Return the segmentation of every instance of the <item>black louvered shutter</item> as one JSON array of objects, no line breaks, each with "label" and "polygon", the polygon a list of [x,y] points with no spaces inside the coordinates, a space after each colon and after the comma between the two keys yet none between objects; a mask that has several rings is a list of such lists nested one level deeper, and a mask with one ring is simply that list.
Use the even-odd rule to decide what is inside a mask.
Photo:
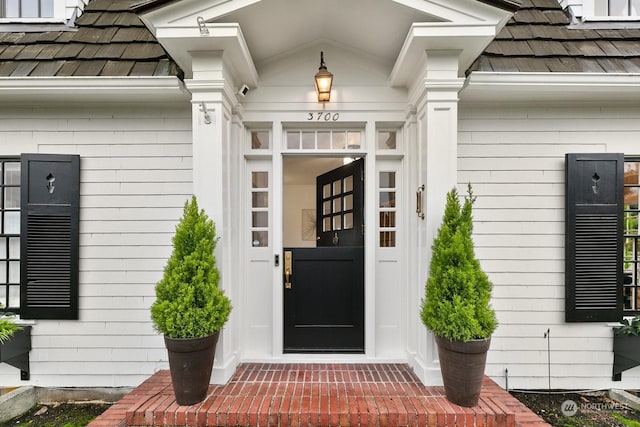
[{"label": "black louvered shutter", "polygon": [[622,295],[623,221],[624,167],[624,155],[620,153],[605,153],[601,154],[566,154],[566,230],[565,249],[566,253],[565,266],[565,321],[570,322],[584,322],[617,321],[622,318]]},{"label": "black louvered shutter", "polygon": [[79,155],[22,154],[21,159],[21,301],[20,316],[26,319],[78,319],[78,269],[79,223]]}]

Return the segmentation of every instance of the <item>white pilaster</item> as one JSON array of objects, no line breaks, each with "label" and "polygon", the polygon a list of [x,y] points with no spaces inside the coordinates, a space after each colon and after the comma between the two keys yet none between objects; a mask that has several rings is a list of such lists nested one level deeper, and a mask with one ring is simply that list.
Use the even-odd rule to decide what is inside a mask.
[{"label": "white pilaster", "polygon": [[[215,223],[218,242],[215,253],[218,268],[220,272],[220,286],[231,299],[233,303],[239,292],[232,285],[238,281],[234,279],[233,257],[229,255],[234,251],[231,218],[232,193],[230,189],[230,175],[233,171],[230,165],[230,141],[232,124],[232,113],[228,94],[232,92],[225,77],[225,69],[222,51],[210,51],[206,52],[191,52],[193,74],[193,78],[185,81],[186,86],[192,94],[192,112],[193,192],[198,199],[199,205]],[[211,382],[217,384],[225,384],[233,374],[238,363],[238,329],[235,313],[232,311],[230,320],[225,327],[219,339]]]},{"label": "white pilaster", "polygon": [[[423,200],[424,220],[417,219],[419,256],[417,269],[420,273],[420,279],[416,285],[419,289],[417,294],[424,298],[424,287],[428,275],[431,256],[431,246],[440,225],[446,201],[446,193],[457,184],[457,150],[458,94],[465,80],[458,77],[459,51],[438,51],[427,51],[422,76],[417,93],[417,144],[415,148],[418,159],[418,185],[425,185]],[[418,317],[416,352],[414,367],[424,382],[430,385],[441,383],[437,352],[432,334],[424,327]]]}]

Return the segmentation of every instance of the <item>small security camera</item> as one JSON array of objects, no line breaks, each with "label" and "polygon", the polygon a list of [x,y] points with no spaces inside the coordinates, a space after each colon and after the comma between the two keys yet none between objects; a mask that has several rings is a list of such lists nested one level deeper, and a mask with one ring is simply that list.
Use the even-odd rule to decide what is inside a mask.
[{"label": "small security camera", "polygon": [[243,97],[247,94],[249,90],[249,86],[245,84],[242,84],[238,91],[238,95],[242,96]]}]

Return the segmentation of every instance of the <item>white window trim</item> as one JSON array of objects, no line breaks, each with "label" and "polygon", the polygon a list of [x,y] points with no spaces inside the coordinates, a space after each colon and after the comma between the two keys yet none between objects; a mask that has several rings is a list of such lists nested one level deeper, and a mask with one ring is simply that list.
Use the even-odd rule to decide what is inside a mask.
[{"label": "white window trim", "polygon": [[[18,17],[4,18],[0,18],[0,24],[17,23],[32,24],[55,23],[65,23],[73,16],[73,12],[76,8],[80,9],[80,5],[84,6],[83,2],[78,1],[77,4],[66,4],[69,3],[74,3],[69,0],[54,0],[53,9],[53,17],[37,18],[24,18]],[[79,16],[81,11],[79,9],[78,16]]]},{"label": "white window trim", "polygon": [[577,4],[575,5],[568,5],[575,17],[580,17],[582,21],[597,21],[620,22],[629,22],[640,21],[640,15],[628,16],[618,16],[600,15],[596,15],[596,1],[607,1],[605,0],[582,0],[582,5]]}]

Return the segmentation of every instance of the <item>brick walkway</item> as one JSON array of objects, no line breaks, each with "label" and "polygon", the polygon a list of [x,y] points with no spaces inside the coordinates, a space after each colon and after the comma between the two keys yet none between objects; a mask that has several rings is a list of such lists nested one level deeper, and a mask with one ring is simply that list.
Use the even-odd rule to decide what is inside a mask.
[{"label": "brick walkway", "polygon": [[490,379],[485,379],[479,404],[472,408],[462,408],[445,400],[443,387],[424,387],[406,364],[241,364],[233,377],[225,386],[210,386],[208,397],[202,403],[191,406],[178,406],[173,397],[169,371],[159,371],[91,423],[89,427],[196,426],[268,426],[291,427],[361,426],[383,427],[404,426],[431,426],[540,427],[548,425]]}]

